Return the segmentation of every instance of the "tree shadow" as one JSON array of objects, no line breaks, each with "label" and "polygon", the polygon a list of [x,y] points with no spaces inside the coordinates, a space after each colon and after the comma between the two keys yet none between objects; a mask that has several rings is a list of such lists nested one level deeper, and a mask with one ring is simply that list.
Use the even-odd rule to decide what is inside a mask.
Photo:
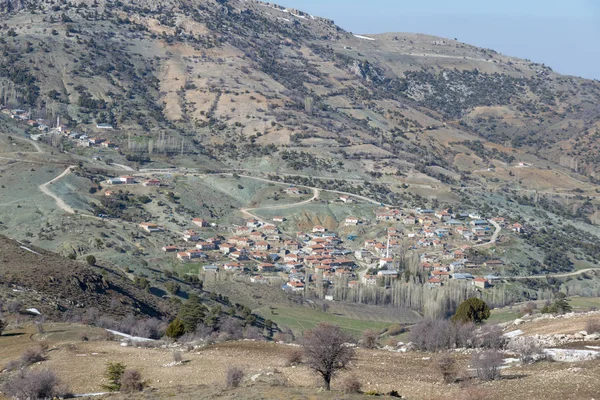
[{"label": "tree shadow", "polygon": [[4,333],[0,335],[0,337],[16,337],[21,336],[25,334],[24,332],[18,332],[14,333]]}]

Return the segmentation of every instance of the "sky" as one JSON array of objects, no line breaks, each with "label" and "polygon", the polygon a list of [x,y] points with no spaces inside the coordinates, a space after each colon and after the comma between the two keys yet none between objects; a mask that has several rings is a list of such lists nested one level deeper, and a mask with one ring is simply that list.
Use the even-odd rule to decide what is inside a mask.
[{"label": "sky", "polygon": [[345,30],[358,34],[393,32],[409,32],[430,34],[459,40],[480,47],[493,49],[504,54],[543,63],[560,73],[600,80],[600,0],[504,0],[500,1],[478,0],[286,0],[268,0],[287,7],[294,8],[316,15],[332,19]]}]

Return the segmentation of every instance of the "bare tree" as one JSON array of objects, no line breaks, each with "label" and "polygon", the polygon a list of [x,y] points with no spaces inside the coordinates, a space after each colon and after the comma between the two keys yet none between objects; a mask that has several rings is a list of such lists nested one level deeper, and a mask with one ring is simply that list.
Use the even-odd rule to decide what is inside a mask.
[{"label": "bare tree", "polygon": [[363,333],[362,337],[359,343],[363,348],[370,349],[375,349],[377,346],[377,341],[379,336],[377,332],[372,330],[368,330],[364,332]]},{"label": "bare tree", "polygon": [[331,380],[338,370],[345,369],[354,356],[354,349],[346,345],[353,340],[350,336],[341,331],[340,327],[327,323],[322,323],[311,330],[306,332],[302,342],[306,363],[311,368],[322,376],[326,390],[330,390]]},{"label": "bare tree", "polygon": [[524,337],[520,338],[515,338],[510,344],[508,348],[517,354],[522,363],[526,364],[531,363],[546,358],[546,354],[544,352],[542,348],[538,343],[535,338],[531,337]]},{"label": "bare tree", "polygon": [[501,370],[500,369],[503,363],[503,358],[501,353],[495,350],[490,350],[473,354],[471,362],[472,366],[476,371],[478,378],[485,381],[499,379]]},{"label": "bare tree", "polygon": [[456,361],[453,357],[447,355],[440,357],[437,361],[438,367],[444,381],[447,384],[456,382],[457,378],[458,372]]}]

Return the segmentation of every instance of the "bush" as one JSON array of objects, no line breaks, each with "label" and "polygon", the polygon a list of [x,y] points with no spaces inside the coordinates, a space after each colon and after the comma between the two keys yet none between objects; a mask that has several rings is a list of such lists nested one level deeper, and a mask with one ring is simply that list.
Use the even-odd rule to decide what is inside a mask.
[{"label": "bush", "polygon": [[363,334],[361,339],[359,343],[363,348],[370,349],[374,349],[377,347],[378,333],[372,330],[368,330],[363,333]]},{"label": "bush", "polygon": [[518,355],[521,362],[525,364],[530,363],[546,358],[546,356],[542,348],[538,343],[533,337],[523,337],[521,338],[517,338],[511,342],[510,349]]},{"label": "bush", "polygon": [[28,348],[21,354],[20,359],[20,363],[22,367],[26,367],[31,365],[45,360],[45,354],[44,350],[40,347],[36,347],[32,348]]},{"label": "bush", "polygon": [[470,322],[465,324],[446,320],[437,320],[430,318],[426,318],[411,327],[410,331],[409,340],[415,345],[418,350],[425,351],[436,351],[460,347],[468,347],[473,343],[474,327]]},{"label": "bush", "polygon": [[4,330],[8,324],[4,322],[4,321],[0,319],[0,334],[1,336]]},{"label": "bush", "polygon": [[586,324],[586,331],[588,334],[599,333],[600,335],[600,319],[589,319]]},{"label": "bush", "polygon": [[179,363],[181,363],[183,361],[183,357],[181,351],[174,351],[173,354],[173,358],[174,362]]},{"label": "bush", "polygon": [[122,375],[119,382],[120,384],[120,391],[123,392],[128,393],[142,391],[146,385],[142,380],[142,377],[140,372],[136,370],[125,370]]},{"label": "bush", "polygon": [[166,336],[175,339],[179,338],[184,335],[185,331],[185,327],[183,323],[179,318],[175,318],[168,326],[165,333]]},{"label": "bush", "polygon": [[476,298],[471,298],[464,301],[458,308],[455,314],[452,318],[454,322],[462,322],[464,323],[469,322],[480,323],[485,320],[489,318],[490,314],[490,310],[487,304],[483,300]]},{"label": "bush", "polygon": [[104,375],[109,384],[103,385],[103,389],[113,392],[119,391],[121,388],[121,380],[126,370],[126,366],[121,363],[108,363],[106,371]]},{"label": "bush", "polygon": [[503,359],[501,353],[495,350],[489,350],[482,352],[473,354],[471,362],[472,366],[476,371],[477,377],[482,380],[487,381],[499,379],[501,370],[500,369],[503,363]]},{"label": "bush", "polygon": [[286,361],[286,365],[289,366],[298,365],[302,363],[303,353],[300,349],[294,349],[293,351],[287,354]]},{"label": "bush", "polygon": [[238,388],[243,381],[245,374],[243,370],[239,367],[231,367],[227,370],[226,377],[226,388]]},{"label": "bush", "polygon": [[7,308],[8,312],[14,314],[18,314],[22,311],[23,305],[23,303],[17,300],[16,300],[7,304]]},{"label": "bush", "polygon": [[46,370],[38,371],[23,371],[18,374],[7,381],[3,387],[3,391],[6,396],[17,399],[50,399],[60,397],[66,397],[66,390],[60,387],[60,382],[53,371]]},{"label": "bush", "polygon": [[479,348],[498,349],[503,349],[506,345],[507,338],[503,334],[502,327],[496,324],[492,325],[486,325],[481,327],[476,333],[473,344],[475,345],[473,346]]},{"label": "bush", "polygon": [[348,377],[343,381],[343,389],[344,393],[349,394],[357,394],[361,393],[361,386],[360,382],[356,376],[352,375]]},{"label": "bush", "polygon": [[456,382],[457,378],[457,368],[455,359],[449,356],[441,356],[437,361],[438,368],[442,376],[444,383],[448,383],[447,384]]},{"label": "bush", "polygon": [[86,261],[88,265],[92,266],[96,265],[96,259],[93,255],[90,255],[86,256]]}]

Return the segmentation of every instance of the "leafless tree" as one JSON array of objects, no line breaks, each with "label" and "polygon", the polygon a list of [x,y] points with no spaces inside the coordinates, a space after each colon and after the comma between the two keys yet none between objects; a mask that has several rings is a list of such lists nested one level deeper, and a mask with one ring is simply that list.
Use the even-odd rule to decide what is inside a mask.
[{"label": "leafless tree", "polygon": [[600,319],[589,319],[586,324],[586,330],[587,334],[589,334],[600,333]]},{"label": "leafless tree", "polygon": [[14,314],[19,314],[21,311],[23,307],[23,303],[17,300],[16,300],[7,304],[7,309],[9,313]]},{"label": "leafless tree", "polygon": [[3,388],[4,394],[11,398],[26,399],[41,399],[62,397],[66,395],[67,390],[61,387],[60,383],[54,372],[47,370],[32,370],[30,371],[22,371],[7,381]]},{"label": "leafless tree", "polygon": [[503,358],[501,353],[496,350],[488,350],[486,351],[472,354],[471,366],[476,370],[477,377],[482,380],[487,381],[499,379],[501,370],[500,369],[503,363]]},{"label": "leafless tree", "polygon": [[534,362],[545,358],[545,354],[542,348],[538,343],[533,337],[524,337],[520,338],[517,338],[510,343],[509,349],[516,353],[521,361],[521,362],[525,364]]},{"label": "leafless tree", "polygon": [[306,332],[302,342],[306,364],[312,369],[322,376],[326,390],[330,390],[331,380],[338,370],[345,369],[354,356],[354,349],[346,345],[353,340],[350,336],[341,331],[340,327],[327,323],[322,323],[311,330]]},{"label": "leafless tree", "polygon": [[227,388],[238,388],[243,381],[245,374],[243,369],[239,367],[231,367],[227,370],[226,379],[226,384]]},{"label": "leafless tree", "polygon": [[373,349],[377,347],[378,333],[372,330],[368,330],[364,332],[363,333],[363,334],[359,344],[364,348],[369,349]]},{"label": "leafless tree", "polygon": [[453,357],[445,355],[439,358],[437,362],[439,370],[445,383],[454,383],[457,379],[458,372],[457,371],[456,361]]}]

